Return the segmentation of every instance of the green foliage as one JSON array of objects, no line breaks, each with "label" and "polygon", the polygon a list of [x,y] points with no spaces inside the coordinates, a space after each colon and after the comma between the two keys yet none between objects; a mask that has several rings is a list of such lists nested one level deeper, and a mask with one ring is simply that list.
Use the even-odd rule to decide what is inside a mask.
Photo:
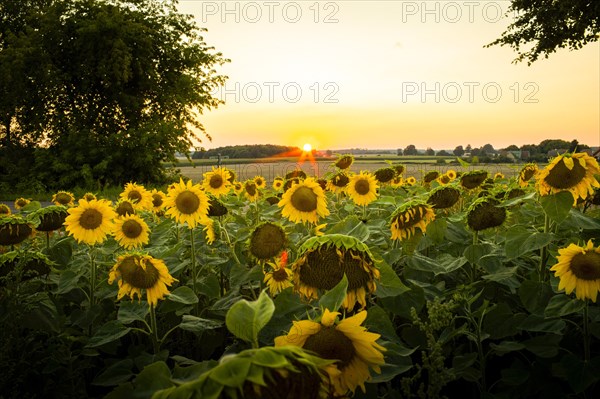
[{"label": "green foliage", "polygon": [[258,144],[260,145],[240,145],[219,147],[212,149],[194,152],[191,159],[203,159],[216,158],[220,155],[222,157],[228,157],[232,159],[243,158],[258,158],[256,159],[271,157],[296,157],[300,155],[302,151],[297,147],[266,144],[266,145]]}]

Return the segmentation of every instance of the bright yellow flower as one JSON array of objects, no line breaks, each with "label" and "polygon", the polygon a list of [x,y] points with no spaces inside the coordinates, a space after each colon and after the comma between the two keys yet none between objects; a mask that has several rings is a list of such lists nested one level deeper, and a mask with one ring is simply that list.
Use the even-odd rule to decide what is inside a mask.
[{"label": "bright yellow flower", "polygon": [[114,222],[116,215],[109,202],[104,200],[97,200],[87,201],[82,198],[77,206],[68,209],[69,216],[66,217],[65,221],[66,231],[78,241],[91,245],[102,243],[113,230]]}]

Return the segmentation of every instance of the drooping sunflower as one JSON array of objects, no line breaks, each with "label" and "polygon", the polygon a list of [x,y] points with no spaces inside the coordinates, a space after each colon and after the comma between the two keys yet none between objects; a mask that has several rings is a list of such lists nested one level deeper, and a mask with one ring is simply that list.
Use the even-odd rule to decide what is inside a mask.
[{"label": "drooping sunflower", "polygon": [[190,179],[185,184],[181,178],[179,183],[174,183],[169,189],[167,197],[165,201],[165,207],[167,208],[166,215],[174,218],[178,223],[182,224],[186,223],[189,228],[193,229],[200,223],[203,218],[206,218],[209,206],[209,198],[202,190],[198,184],[193,185]]},{"label": "drooping sunflower", "polygon": [[251,179],[244,182],[243,189],[244,195],[249,201],[254,202],[258,200],[259,196],[259,191],[255,181]]},{"label": "drooping sunflower", "polygon": [[269,293],[273,297],[289,287],[293,287],[292,280],[292,271],[286,267],[288,256],[287,251],[283,251],[278,259],[274,262],[270,262],[267,264],[271,267],[271,271],[265,273],[265,276],[263,281],[269,289]]},{"label": "drooping sunflower", "polygon": [[346,396],[350,390],[353,394],[359,385],[364,393],[365,391],[364,383],[370,379],[370,368],[380,374],[380,366],[385,364],[383,352],[387,350],[376,342],[380,338],[379,334],[368,332],[361,325],[367,317],[367,311],[363,311],[337,322],[340,313],[324,309],[320,322],[308,320],[294,321],[288,334],[275,338],[275,347],[291,345],[315,352],[323,359],[337,360],[336,365],[340,373],[330,374],[337,395]]},{"label": "drooping sunflower", "polygon": [[487,178],[488,172],[484,170],[476,170],[474,171],[468,172],[461,175],[460,180],[462,187],[469,189],[474,189],[480,186]]},{"label": "drooping sunflower", "polygon": [[287,192],[294,184],[298,184],[301,180],[300,178],[291,178],[287,180],[285,180],[283,187],[283,192]]},{"label": "drooping sunflower", "polygon": [[337,193],[345,192],[344,191],[346,187],[349,182],[349,175],[345,172],[339,172],[332,176],[328,182],[327,189],[332,192]]},{"label": "drooping sunflower", "polygon": [[134,205],[130,200],[124,199],[119,199],[115,205],[114,208],[115,212],[120,216],[124,216],[132,214],[135,214],[135,209]]},{"label": "drooping sunflower", "polygon": [[283,178],[279,177],[276,177],[273,182],[272,185],[273,190],[277,192],[280,191],[282,191],[284,183],[284,182]]},{"label": "drooping sunflower", "polygon": [[[0,277],[4,278],[13,278],[17,281],[22,281],[29,280],[36,277],[48,275],[56,264],[43,253],[29,250],[16,250],[8,252],[0,256]],[[0,281],[0,286],[4,285],[6,281]]]},{"label": "drooping sunflower", "polygon": [[275,223],[269,222],[263,222],[254,228],[249,239],[248,244],[250,253],[258,260],[267,260],[280,255],[287,245],[287,237],[285,232],[281,226]]},{"label": "drooping sunflower", "polygon": [[70,206],[74,206],[74,202],[75,198],[73,194],[69,192],[65,191],[58,191],[58,192],[54,194],[52,198],[52,202],[56,205],[61,205],[69,207]]},{"label": "drooping sunflower", "polygon": [[532,178],[535,178],[539,171],[537,164],[533,163],[526,163],[522,168],[519,173],[518,178],[518,182],[521,187],[525,187],[528,186],[529,182]]},{"label": "drooping sunflower", "polygon": [[346,188],[347,195],[354,201],[354,203],[360,206],[365,206],[377,199],[377,192],[378,184],[374,176],[367,172],[361,171],[361,172],[350,177],[350,180]]},{"label": "drooping sunflower", "polygon": [[266,188],[266,183],[267,185],[265,178],[261,176],[255,176],[253,179],[258,189],[262,189]]},{"label": "drooping sunflower", "polygon": [[324,192],[318,183],[312,178],[308,178],[294,185],[282,195],[282,198],[278,205],[282,210],[282,215],[294,223],[305,222],[317,224],[319,218],[329,215],[329,211],[327,208],[327,201]]},{"label": "drooping sunflower", "polygon": [[431,206],[425,202],[418,200],[411,200],[402,205],[393,213],[390,221],[391,237],[392,240],[402,240],[407,239],[414,235],[417,228],[424,232],[425,232],[428,224],[435,219],[435,214]]},{"label": "drooping sunflower", "polygon": [[148,210],[152,209],[152,197],[151,193],[142,186],[135,183],[130,182],[125,185],[124,191],[120,194],[120,198],[128,200],[131,202],[136,210]]},{"label": "drooping sunflower", "polygon": [[133,300],[136,294],[141,301],[142,293],[143,288],[146,293],[146,297],[147,301],[150,306],[156,307],[159,299],[163,299],[165,295],[169,294],[167,287],[177,280],[171,276],[167,267],[163,261],[142,253],[135,252],[119,256],[117,262],[109,272],[109,285],[118,279],[119,290],[117,298],[119,300],[127,294]]},{"label": "drooping sunflower", "polygon": [[0,246],[6,246],[19,244],[28,238],[33,234],[33,229],[34,227],[29,220],[19,215],[8,215],[0,218]]},{"label": "drooping sunflower", "polygon": [[225,215],[229,212],[228,211],[227,207],[217,198],[211,195],[209,195],[209,206],[207,215],[211,217],[220,217]]},{"label": "drooping sunflower", "polygon": [[600,184],[594,175],[600,173],[600,167],[596,159],[585,153],[576,153],[572,154],[563,154],[554,158],[546,168],[539,172],[536,184],[539,193],[543,196],[556,193],[563,191],[570,191],[574,198],[574,204],[580,198],[584,201],[588,195],[593,195],[594,191],[594,187],[600,187]]},{"label": "drooping sunflower", "polygon": [[212,245],[215,241],[219,233],[218,228],[219,224],[212,219],[208,217],[201,220],[201,224],[205,226],[203,230],[207,244]]},{"label": "drooping sunflower", "polygon": [[95,194],[90,192],[86,192],[83,196],[82,199],[89,201],[96,199],[97,199],[96,195]]},{"label": "drooping sunflower", "polygon": [[21,197],[22,198],[17,198],[14,202],[14,208],[17,210],[19,210],[26,206],[26,205],[30,203],[30,199],[28,199]]},{"label": "drooping sunflower", "polygon": [[218,198],[219,197],[226,194],[230,191],[231,185],[229,178],[229,172],[223,168],[219,167],[217,168],[213,167],[211,172],[204,173],[204,178],[202,186],[206,192],[211,194]]},{"label": "drooping sunflower", "polygon": [[296,169],[292,171],[287,173],[285,176],[285,180],[296,179],[305,179],[307,176],[305,172],[303,170],[299,169]]},{"label": "drooping sunflower", "polygon": [[229,168],[223,167],[222,169],[228,172],[229,172],[229,176],[228,180],[232,185],[235,183],[237,175],[236,175],[235,171]]},{"label": "drooping sunflower", "polygon": [[76,207],[72,207],[67,210],[69,214],[65,220],[66,231],[78,241],[91,245],[98,243],[102,243],[113,230],[114,220],[117,216],[115,212],[108,201],[102,200],[96,200],[88,201],[81,199]]},{"label": "drooping sunflower", "polygon": [[405,169],[404,165],[398,164],[394,164],[390,166],[395,170],[396,174],[396,176],[402,175],[404,173]]},{"label": "drooping sunflower", "polygon": [[445,174],[440,174],[436,180],[439,184],[443,185],[447,184],[451,182],[451,180],[449,176]]},{"label": "drooping sunflower", "polygon": [[0,217],[2,216],[6,216],[11,214],[12,213],[10,208],[8,205],[4,204],[0,204]]},{"label": "drooping sunflower", "polygon": [[381,168],[376,170],[374,173],[375,179],[380,183],[387,183],[391,181],[396,175],[396,170],[390,167],[384,167],[386,168]]},{"label": "drooping sunflower", "polygon": [[332,289],[340,282],[345,274],[348,280],[347,293],[343,303],[344,308],[352,311],[358,301],[361,308],[366,308],[366,295],[376,291],[376,282],[380,277],[380,273],[375,264],[375,260],[369,249],[364,243],[353,237],[340,234],[328,234],[321,236],[311,237],[300,247],[298,258],[292,265],[293,279],[295,290],[304,298],[310,300],[319,298],[319,292]]},{"label": "drooping sunflower", "polygon": [[435,180],[440,176],[440,173],[437,171],[428,171],[423,178],[423,182],[426,184],[430,183]]},{"label": "drooping sunflower", "polygon": [[507,212],[505,207],[500,207],[500,202],[495,198],[485,196],[487,197],[481,197],[475,200],[469,207],[467,211],[467,224],[473,231],[479,231],[491,228],[497,227],[503,224],[507,217]]},{"label": "drooping sunflower", "polygon": [[116,218],[113,233],[114,236],[119,245],[127,249],[132,249],[141,247],[149,242],[149,228],[146,222],[141,218],[134,214]]},{"label": "drooping sunflower", "polygon": [[165,204],[166,196],[162,191],[155,189],[154,188],[151,192],[152,204],[152,209],[155,214],[159,214],[164,210]]},{"label": "drooping sunflower", "polygon": [[600,247],[595,247],[590,239],[585,246],[581,247],[575,244],[571,244],[567,247],[558,250],[557,263],[549,269],[555,272],[555,276],[560,278],[558,289],[560,290],[565,289],[566,294],[571,294],[575,289],[576,297],[581,300],[591,299],[595,303],[600,289]]},{"label": "drooping sunflower", "polygon": [[345,170],[350,168],[354,161],[354,159],[353,155],[347,154],[343,155],[342,155],[335,161],[334,166],[342,170]]},{"label": "drooping sunflower", "polygon": [[41,208],[31,214],[34,217],[39,218],[40,223],[36,228],[36,230],[44,232],[48,232],[60,229],[63,225],[67,216],[67,207],[60,205],[52,205],[47,207]]},{"label": "drooping sunflower", "polygon": [[436,188],[431,191],[426,202],[436,209],[445,209],[449,208],[453,206],[457,203],[460,198],[460,190],[450,185],[446,186],[440,186]]}]

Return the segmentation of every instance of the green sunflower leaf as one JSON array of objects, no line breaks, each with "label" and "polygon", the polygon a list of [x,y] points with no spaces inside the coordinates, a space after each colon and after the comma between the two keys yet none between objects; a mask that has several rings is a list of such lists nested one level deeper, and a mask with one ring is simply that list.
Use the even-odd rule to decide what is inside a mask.
[{"label": "green sunflower leaf", "polygon": [[560,317],[579,312],[585,307],[585,302],[577,299],[573,299],[566,295],[561,294],[552,297],[549,302],[544,312],[545,317]]},{"label": "green sunflower leaf", "polygon": [[126,325],[131,323],[135,321],[145,321],[145,318],[149,311],[149,306],[136,301],[124,301],[120,303],[117,318],[120,322]]},{"label": "green sunflower leaf", "polygon": [[540,199],[540,203],[546,214],[549,218],[557,223],[561,222],[568,216],[570,211],[573,206],[573,195],[568,191],[562,191],[555,194],[541,197]]},{"label": "green sunflower leaf", "polygon": [[108,322],[98,329],[96,333],[90,340],[87,345],[87,347],[98,347],[111,342],[115,341],[129,333],[131,329],[124,326],[119,320],[113,320]]},{"label": "green sunflower leaf", "polygon": [[253,344],[254,347],[258,347],[258,335],[260,331],[269,321],[272,317],[275,309],[275,306],[271,298],[263,290],[257,300],[252,302],[245,300],[241,300],[235,303],[228,311],[226,317],[226,325],[230,332],[240,339]]},{"label": "green sunflower leaf", "polygon": [[338,310],[342,305],[347,293],[348,283],[348,279],[345,273],[343,277],[338,284],[322,296],[319,301],[319,305],[321,308],[328,309],[333,312]]},{"label": "green sunflower leaf", "polygon": [[179,326],[181,329],[199,334],[207,330],[210,330],[218,328],[222,326],[222,321],[206,319],[198,317],[191,315],[183,315],[183,319]]},{"label": "green sunflower leaf", "polygon": [[168,298],[170,301],[187,305],[198,303],[198,298],[192,289],[186,286],[180,286],[169,294]]}]

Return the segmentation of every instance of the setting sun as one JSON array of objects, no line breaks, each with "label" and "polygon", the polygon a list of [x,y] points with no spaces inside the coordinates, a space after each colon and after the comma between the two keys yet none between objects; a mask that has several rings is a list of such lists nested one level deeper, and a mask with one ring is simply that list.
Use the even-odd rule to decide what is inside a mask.
[{"label": "setting sun", "polygon": [[306,142],[303,146],[303,150],[306,152],[311,152],[312,148],[311,144],[307,143]]}]

